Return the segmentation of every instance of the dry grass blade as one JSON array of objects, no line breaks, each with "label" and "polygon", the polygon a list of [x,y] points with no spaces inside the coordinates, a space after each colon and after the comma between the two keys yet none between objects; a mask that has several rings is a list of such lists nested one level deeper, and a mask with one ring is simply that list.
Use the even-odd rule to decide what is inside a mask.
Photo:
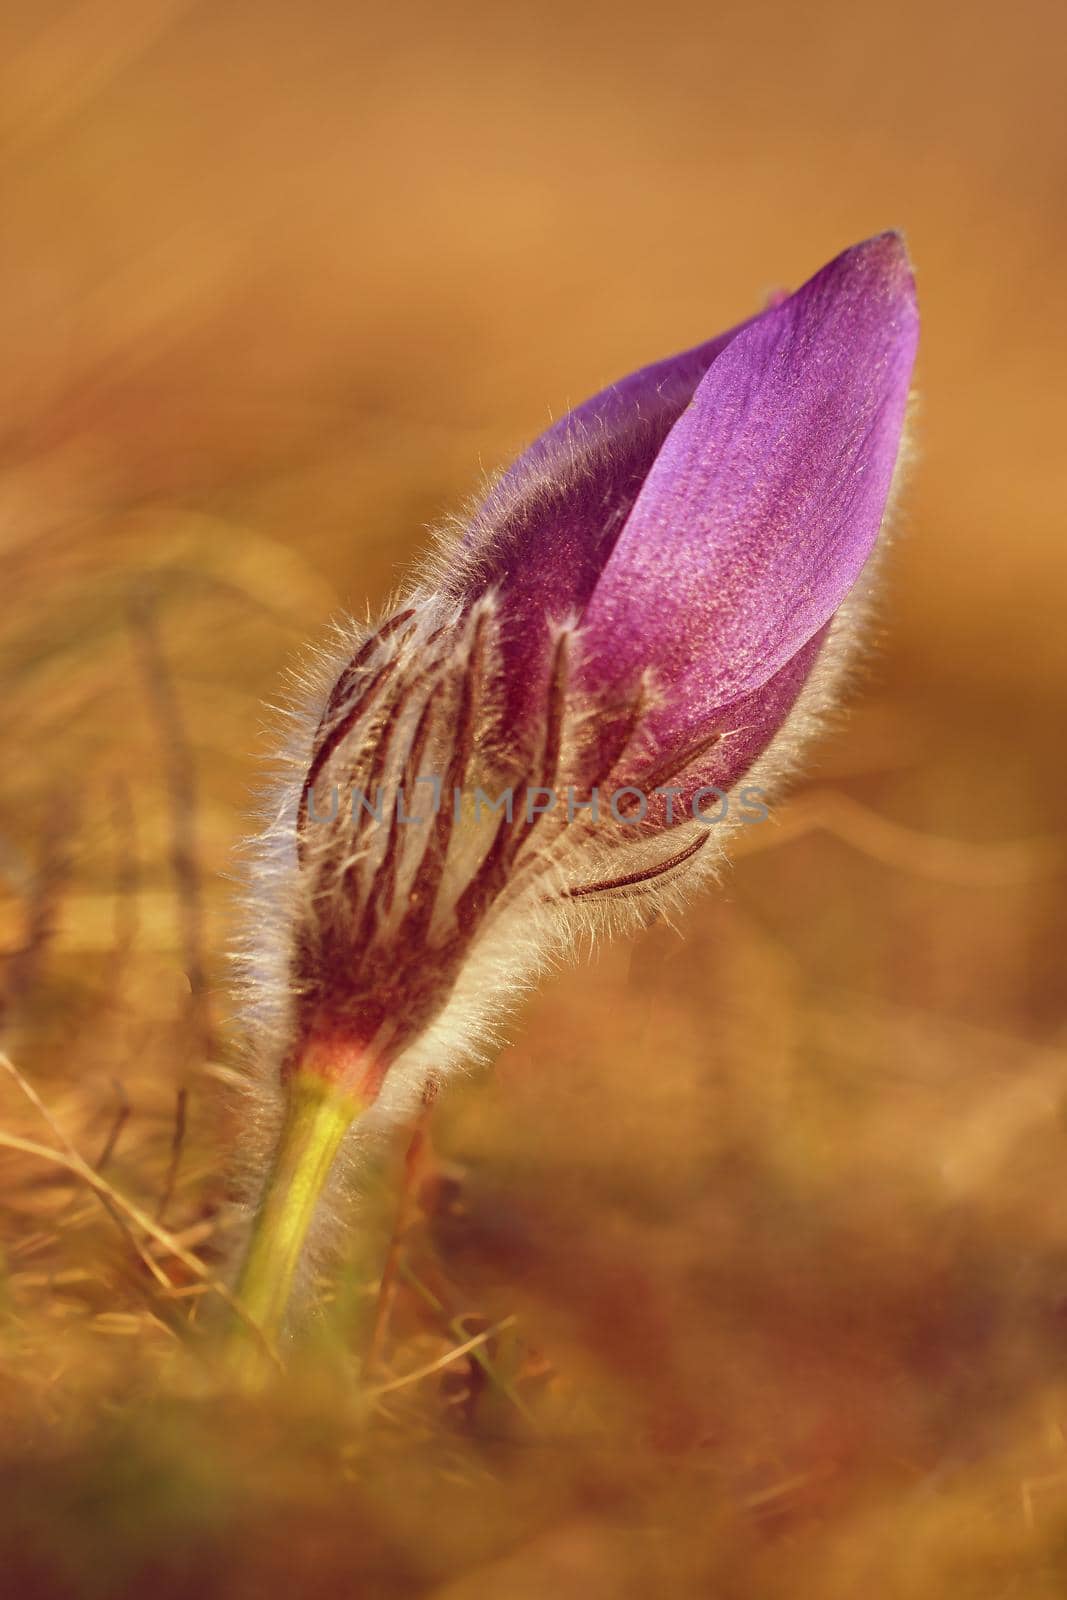
[{"label": "dry grass blade", "polygon": [[25,999],[37,982],[43,965],[55,941],[62,903],[71,880],[73,869],[71,841],[75,830],[76,814],[69,797],[62,797],[56,813],[42,831],[39,861],[28,886],[23,908],[23,935],[20,945],[8,954],[5,991],[3,999],[5,1009]]},{"label": "dry grass blade", "polygon": [[129,1224],[133,1224],[192,1272],[206,1289],[219,1295],[249,1328],[274,1365],[280,1368],[281,1362],[273,1346],[226,1285],[212,1275],[209,1269],[171,1233],[134,1202],[123,1196],[97,1171],[86,1162],[62,1132],[36,1092],[5,1053],[0,1052],[0,1066],[10,1075],[55,1133],[63,1148],[59,1150],[0,1130],[0,1146],[42,1159],[71,1172],[99,1196],[108,1212],[131,1240],[138,1254],[161,1287],[173,1294],[174,1285],[155,1259],[148,1253],[132,1233]]},{"label": "dry grass blade", "polygon": [[212,1053],[213,1035],[204,952],[202,888],[197,831],[197,782],[194,762],[179,701],[158,634],[155,616],[147,596],[139,596],[131,606],[131,620],[142,666],[147,694],[159,730],[169,799],[171,826],[171,863],[180,907],[182,948],[189,987],[189,1017],[191,1029],[204,1060]]},{"label": "dry grass blade", "polygon": [[501,1332],[515,1325],[517,1317],[510,1315],[474,1336],[441,1357],[407,1374],[371,1389],[367,1397],[374,1400],[419,1382],[444,1370],[468,1354],[480,1348]]},{"label": "dry grass blade", "polygon": [[123,1131],[131,1115],[131,1106],[122,1082],[116,1078],[113,1082],[117,1097],[117,1107],[100,1154],[94,1164],[96,1171],[101,1173],[111,1160]]},{"label": "dry grass blade", "polygon": [[[0,1066],[8,1073],[24,1096],[39,1114],[56,1137],[64,1153],[75,1166],[83,1166],[99,1180],[99,1170],[88,1166],[32,1086],[6,1054],[0,1052]],[[151,1258],[131,1231],[120,1210],[116,1210],[109,1186],[103,1188],[94,1186],[94,1191],[116,1224],[126,1236],[139,1258],[162,1289],[169,1290],[173,1287],[170,1279],[160,1266]]]},{"label": "dry grass blade", "polygon": [[188,1094],[187,1089],[183,1087],[178,1090],[176,1099],[175,1122],[168,1167],[163,1189],[157,1210],[157,1220],[162,1222],[173,1196],[186,1135]]},{"label": "dry grass blade", "polygon": [[735,855],[742,856],[783,844],[816,831],[823,831],[888,868],[964,887],[1003,887],[1035,881],[1062,869],[1067,862],[1067,835],[1038,835],[1028,839],[974,843],[913,829],[882,816],[841,793],[827,790],[812,792],[791,803],[772,830],[752,828],[735,846]]}]

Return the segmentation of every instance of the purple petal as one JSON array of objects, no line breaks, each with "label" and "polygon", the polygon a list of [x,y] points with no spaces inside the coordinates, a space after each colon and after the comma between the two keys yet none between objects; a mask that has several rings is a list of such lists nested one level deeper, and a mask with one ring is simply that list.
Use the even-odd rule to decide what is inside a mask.
[{"label": "purple petal", "polygon": [[579,614],[587,603],[665,440],[713,361],[741,329],[736,327],[703,344],[634,372],[591,398],[550,427],[507,470],[474,514],[464,541],[466,558],[455,578],[457,597],[472,599],[493,585],[499,590],[504,612],[504,665],[512,714],[518,716],[528,688],[538,682],[545,664],[552,624]]},{"label": "purple petal", "polygon": [[[679,791],[670,807],[675,825],[691,819],[693,798],[707,785],[727,793],[740,781],[781,730],[809,676],[828,634],[828,624],[810,640],[763,685],[717,711],[712,731],[720,735],[718,742],[693,762],[683,762],[681,770],[665,782]],[[647,821],[666,825],[668,809],[666,796],[648,795]],[[614,779],[610,787],[618,787],[629,781],[639,788],[647,788],[647,763],[636,761],[623,764],[634,767],[630,776]],[[710,798],[703,803],[714,813],[715,801]]]},{"label": "purple petal", "polygon": [[717,712],[759,690],[829,621],[861,571],[880,529],[901,437],[918,328],[912,276],[900,237],[888,233],[846,251],[790,298],[746,327],[715,361],[657,457],[584,614],[589,688],[617,688],[651,665],[668,700],[653,717],[661,741],[679,744],[713,723]]}]

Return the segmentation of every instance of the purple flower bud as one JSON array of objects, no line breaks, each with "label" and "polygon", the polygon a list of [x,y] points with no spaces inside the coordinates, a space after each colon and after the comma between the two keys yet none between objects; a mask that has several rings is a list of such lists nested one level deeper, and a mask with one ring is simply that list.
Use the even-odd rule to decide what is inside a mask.
[{"label": "purple flower bud", "polygon": [[[279,1331],[318,1199],[352,1122],[374,1105],[383,1118],[408,1113],[430,1084],[483,1050],[515,996],[578,934],[661,904],[714,868],[721,842],[784,775],[837,683],[855,631],[899,453],[918,328],[913,283],[901,240],[886,234],[845,252],[800,289],[731,333],[625,379],[553,426],[497,483],[405,600],[377,627],[346,629],[297,714],[292,766],[261,842],[250,910],[254,1052],[262,1083],[285,1103],[237,1289],[246,1315],[269,1340]],[[238,1371],[250,1360],[242,1326],[231,1345]]]},{"label": "purple flower bud", "polygon": [[295,754],[301,782],[286,790],[263,852],[266,892],[256,897],[257,971],[269,1023],[259,1051],[266,1060],[343,1085],[361,1100],[405,1105],[434,1077],[475,1054],[512,996],[599,913],[643,911],[714,865],[743,787],[767,789],[782,777],[841,673],[892,489],[917,338],[914,285],[901,239],[888,233],[846,251],[796,292],[720,338],[627,377],[555,424],[496,482],[457,537],[442,544],[419,583],[381,626],[351,631],[323,668]]}]

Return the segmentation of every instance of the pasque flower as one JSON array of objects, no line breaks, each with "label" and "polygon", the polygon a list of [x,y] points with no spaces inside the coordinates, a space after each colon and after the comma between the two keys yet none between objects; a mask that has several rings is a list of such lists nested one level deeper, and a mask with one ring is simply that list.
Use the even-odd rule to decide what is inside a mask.
[{"label": "pasque flower", "polygon": [[791,296],[708,343],[634,373],[577,408],[539,438],[445,537],[408,593],[375,625],[346,627],[317,664],[296,711],[289,765],[259,849],[248,917],[253,1076],[283,1110],[239,1288],[250,1314],[270,1332],[281,1325],[297,1262],[326,1177],[354,1119],[404,1116],[427,1086],[483,1053],[514,996],[583,931],[647,912],[713,869],[729,830],[743,820],[745,790],[769,791],[795,763],[801,744],[833,695],[854,641],[898,461],[917,335],[913,280],[901,239],[888,233],[846,250]]}]

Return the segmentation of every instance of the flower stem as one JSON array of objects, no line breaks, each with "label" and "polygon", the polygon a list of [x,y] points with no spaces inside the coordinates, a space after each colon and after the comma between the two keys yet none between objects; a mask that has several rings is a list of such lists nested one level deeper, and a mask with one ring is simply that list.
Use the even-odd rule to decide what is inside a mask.
[{"label": "flower stem", "polygon": [[[319,1199],[345,1134],[364,1107],[358,1099],[320,1076],[298,1071],[290,1080],[288,1107],[271,1168],[254,1220],[236,1290],[237,1300],[271,1349],[283,1326],[298,1264]],[[261,1342],[253,1340],[246,1324],[233,1323],[226,1353],[233,1376],[258,1376],[264,1368],[264,1351]]]}]

